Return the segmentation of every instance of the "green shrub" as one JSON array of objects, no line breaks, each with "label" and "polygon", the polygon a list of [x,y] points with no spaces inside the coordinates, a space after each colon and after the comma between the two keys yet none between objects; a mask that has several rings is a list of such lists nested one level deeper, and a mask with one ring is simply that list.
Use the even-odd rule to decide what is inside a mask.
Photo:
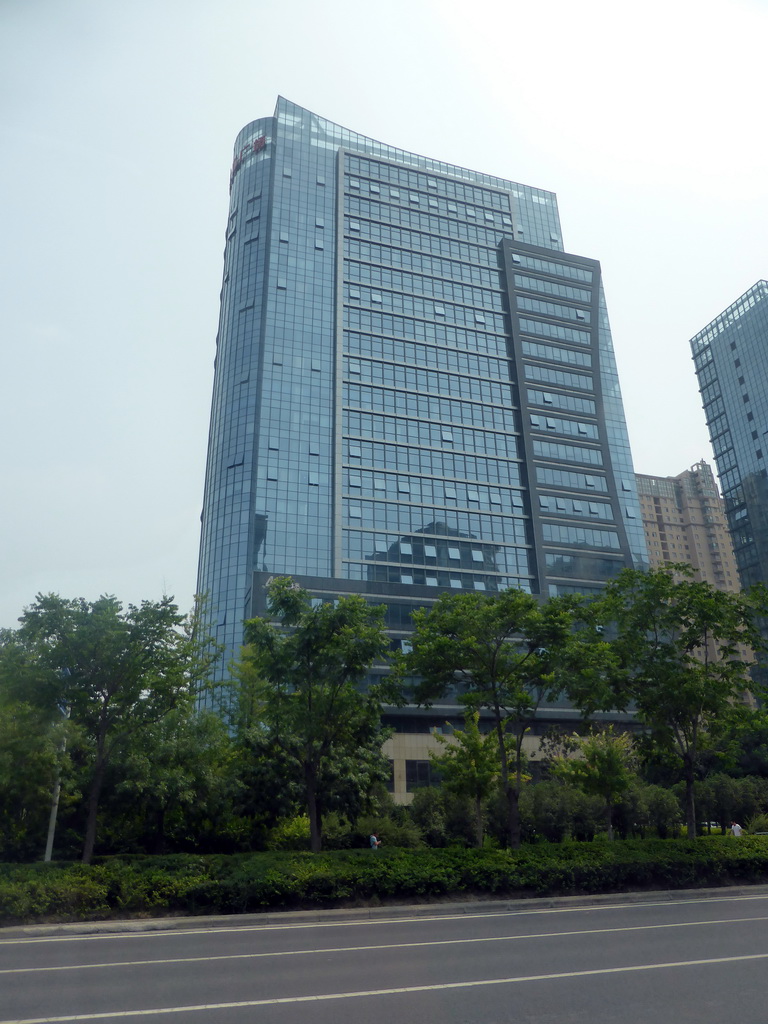
[{"label": "green shrub", "polygon": [[329,812],[322,818],[322,842],[324,850],[337,850],[348,849],[355,844],[356,836],[351,823],[343,816],[336,812]]},{"label": "green shrub", "polygon": [[305,814],[291,818],[281,819],[270,832],[266,844],[267,850],[310,850],[310,830],[309,819]]},{"label": "green shrub", "polygon": [[[101,859],[97,864],[0,865],[0,923],[7,924],[51,920],[83,920],[139,914],[256,912],[270,908],[327,907],[342,904],[489,895],[502,896],[558,895],[762,882],[768,881],[768,840],[747,836],[737,842],[727,837],[689,840],[622,840],[588,843],[569,841],[558,844],[539,842],[514,851],[498,849],[406,849],[387,844],[375,853],[363,848],[313,854],[297,851],[226,855],[127,856]],[[393,835],[409,826],[388,823]],[[386,840],[386,818],[379,830]]]},{"label": "green shrub", "polygon": [[383,849],[416,849],[424,846],[422,834],[419,828],[409,819],[398,821],[388,817],[379,817],[369,816],[358,819],[354,829],[354,847],[370,849],[369,839],[371,834],[376,834],[379,838]]}]

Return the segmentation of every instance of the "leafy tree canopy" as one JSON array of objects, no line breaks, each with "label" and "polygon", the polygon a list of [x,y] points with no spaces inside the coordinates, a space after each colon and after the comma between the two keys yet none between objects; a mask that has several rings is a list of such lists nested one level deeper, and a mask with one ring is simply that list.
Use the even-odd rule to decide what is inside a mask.
[{"label": "leafy tree canopy", "polygon": [[352,595],[333,602],[313,604],[310,595],[285,576],[271,581],[268,591],[269,617],[246,621],[243,665],[248,681],[249,723],[257,720],[301,784],[309,817],[312,850],[320,850],[322,810],[331,806],[340,787],[333,784],[334,777],[340,782],[338,767],[344,761],[343,785],[360,799],[376,780],[389,773],[380,751],[382,736],[380,732],[381,690],[375,686],[363,692],[361,685],[374,660],[385,658],[389,645],[383,622],[384,608],[368,605],[363,599]]},{"label": "leafy tree canopy", "polygon": [[99,802],[106,768],[116,750],[144,727],[157,722],[174,707],[191,702],[215,655],[210,642],[200,631],[198,615],[182,616],[170,597],[125,609],[115,597],[105,596],[93,602],[40,594],[20,619],[20,627],[4,638],[1,676],[9,692],[19,695],[54,718],[68,710],[72,724],[89,743],[92,755],[83,861],[89,863],[95,846]]},{"label": "leafy tree canopy", "polygon": [[633,707],[636,717],[646,726],[648,739],[665,755],[674,759],[686,784],[687,818],[690,834],[695,834],[694,784],[703,735],[732,710],[750,684],[745,647],[757,652],[764,645],[755,620],[766,608],[766,590],[758,588],[748,595],[725,592],[694,578],[690,567],[682,564],[644,572],[626,569],[610,582],[593,610],[613,635],[612,645],[620,668],[615,677],[616,705]]}]

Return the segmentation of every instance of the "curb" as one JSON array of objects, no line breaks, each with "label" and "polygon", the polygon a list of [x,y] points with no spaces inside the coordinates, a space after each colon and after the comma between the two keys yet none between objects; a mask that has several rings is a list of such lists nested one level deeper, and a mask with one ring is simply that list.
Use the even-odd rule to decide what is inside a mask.
[{"label": "curb", "polygon": [[138,934],[142,933],[268,927],[344,923],[485,914],[523,914],[543,910],[583,909],[592,907],[708,899],[719,900],[743,897],[768,898],[768,885],[745,885],[730,887],[613,893],[578,896],[526,898],[463,902],[455,902],[301,911],[271,911],[260,914],[254,914],[99,921],[0,927],[0,942],[23,938]]}]

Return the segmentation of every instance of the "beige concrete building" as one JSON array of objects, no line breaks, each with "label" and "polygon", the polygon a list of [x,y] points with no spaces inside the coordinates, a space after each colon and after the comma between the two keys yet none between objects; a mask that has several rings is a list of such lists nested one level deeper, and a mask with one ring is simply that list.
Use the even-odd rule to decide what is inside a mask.
[{"label": "beige concrete building", "polygon": [[[658,568],[676,562],[691,564],[698,578],[721,590],[735,592],[741,589],[734,551],[727,525],[724,507],[711,467],[703,460],[675,477],[659,477],[637,474],[636,478],[642,518],[651,568]],[[739,653],[743,661],[751,663],[754,659],[750,650],[744,646]],[[752,693],[744,692],[744,702],[754,706]]]},{"label": "beige concrete building", "polygon": [[660,477],[637,474],[636,479],[650,564],[653,569],[676,562],[690,563],[699,578],[722,590],[739,591],[740,585],[733,548],[727,526],[723,503],[711,467],[703,460],[675,477]]}]

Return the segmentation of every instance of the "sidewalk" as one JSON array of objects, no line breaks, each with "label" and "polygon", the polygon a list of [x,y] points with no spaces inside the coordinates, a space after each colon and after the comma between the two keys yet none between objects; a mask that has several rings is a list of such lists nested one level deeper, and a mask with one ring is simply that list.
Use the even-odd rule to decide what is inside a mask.
[{"label": "sidewalk", "polygon": [[262,914],[136,919],[0,927],[0,943],[15,939],[53,936],[114,935],[149,932],[268,927],[286,927],[312,924],[394,920],[409,917],[427,918],[484,914],[519,914],[550,909],[563,910],[599,906],[618,906],[634,903],[658,903],[709,899],[713,900],[743,897],[768,898],[768,885],[743,886],[616,893],[577,896],[443,902],[354,908],[317,909],[302,911],[267,911]]}]

